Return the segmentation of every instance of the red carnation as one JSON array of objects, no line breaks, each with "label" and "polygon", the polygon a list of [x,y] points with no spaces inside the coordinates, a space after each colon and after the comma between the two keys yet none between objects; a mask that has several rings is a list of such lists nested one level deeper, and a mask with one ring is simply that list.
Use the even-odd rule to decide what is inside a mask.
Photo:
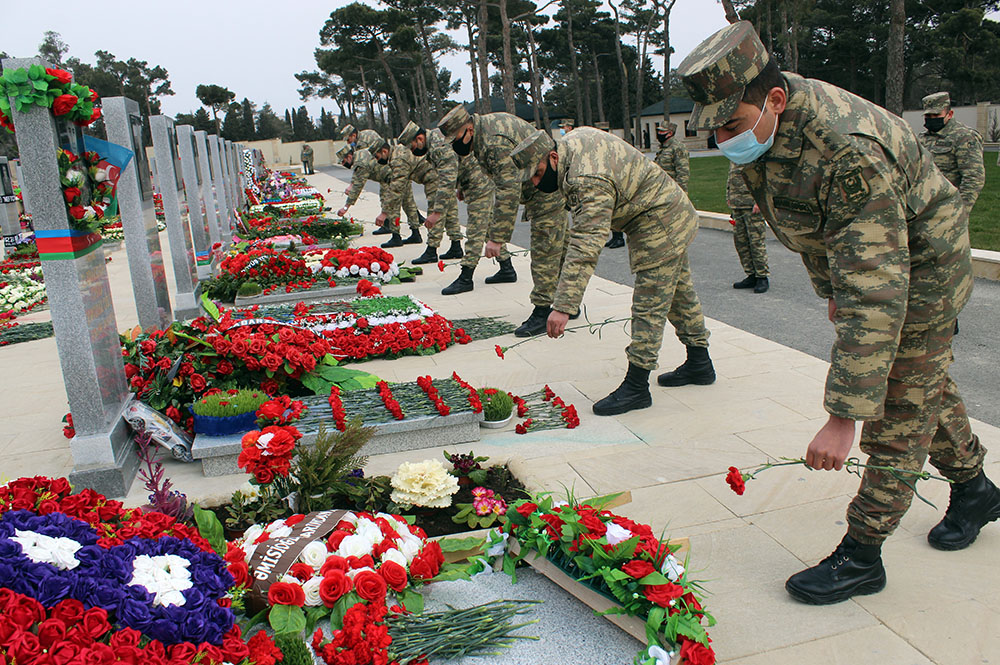
[{"label": "red carnation", "polygon": [[726,477],[726,481],[734,492],[739,495],[743,495],[745,491],[745,480],[738,468],[730,466]]},{"label": "red carnation", "polygon": [[502,359],[504,359],[504,350],[501,346],[497,345],[495,345],[495,351],[498,357]]}]

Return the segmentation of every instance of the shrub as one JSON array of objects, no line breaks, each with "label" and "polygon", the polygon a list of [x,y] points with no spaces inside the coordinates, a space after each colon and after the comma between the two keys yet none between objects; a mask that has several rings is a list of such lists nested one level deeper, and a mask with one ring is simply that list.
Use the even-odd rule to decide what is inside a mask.
[{"label": "shrub", "polygon": [[221,392],[210,395],[206,395],[195,401],[192,406],[193,412],[199,416],[223,417],[240,415],[246,413],[256,411],[262,404],[271,398],[262,390],[252,390],[242,389]]},{"label": "shrub", "polygon": [[490,421],[500,421],[504,420],[510,416],[513,410],[514,404],[513,399],[509,393],[495,388],[485,387],[477,391],[483,406],[483,411],[485,420]]}]

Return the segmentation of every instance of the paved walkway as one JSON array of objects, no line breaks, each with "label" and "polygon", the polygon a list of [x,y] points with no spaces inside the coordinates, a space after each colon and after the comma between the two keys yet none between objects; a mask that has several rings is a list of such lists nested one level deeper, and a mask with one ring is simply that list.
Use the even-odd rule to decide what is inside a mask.
[{"label": "paved walkway", "polygon": [[[709,607],[719,622],[711,632],[721,663],[745,665],[799,665],[803,663],[874,663],[893,665],[990,663],[1000,656],[1000,568],[995,564],[1000,545],[1000,525],[989,526],[970,549],[953,553],[938,552],[926,545],[925,532],[940,519],[949,492],[943,483],[924,483],[922,490],[939,509],[916,502],[883,550],[890,583],[884,592],[822,609],[794,603],[782,589],[786,577],[828,555],[845,531],[844,510],[859,481],[845,472],[812,472],[796,467],[772,470],[750,484],[744,497],[734,495],[723,480],[728,465],[747,467],[777,456],[800,456],[825,417],[821,404],[827,362],[715,320],[708,320],[719,381],[709,387],[653,388],[654,407],[614,418],[597,418],[590,405],[616,387],[624,373],[627,336],[620,327],[608,327],[601,337],[577,331],[559,340],[540,338],[509,351],[505,361],[495,356],[493,345],[514,343],[513,336],[458,346],[436,355],[366,363],[361,367],[388,380],[412,380],[421,373],[443,378],[456,371],[471,383],[525,392],[546,383],[580,411],[581,427],[519,436],[511,430],[483,431],[483,441],[469,447],[498,461],[521,457],[529,485],[556,491],[572,487],[579,496],[631,489],[633,501],[619,511],[671,536],[691,536],[692,571],[706,582]],[[67,407],[53,339],[0,348],[0,364],[8,411],[0,439],[4,478],[36,474],[63,475],[71,469],[70,451],[57,423]],[[500,287],[485,286],[481,280],[494,269],[483,262],[472,293],[443,298],[439,293],[459,272],[453,265],[443,274],[432,267],[412,285],[386,287],[386,294],[407,291],[451,318],[498,314],[519,323],[530,311],[528,258],[514,257],[522,281]],[[177,487],[195,500],[225,496],[245,481],[243,476],[203,479],[197,466],[168,461],[166,466]],[[585,297],[591,320],[628,316],[631,288],[595,276]],[[125,254],[121,249],[109,265],[120,329],[135,324]],[[440,448],[378,457],[369,460],[369,473],[391,473],[401,461],[440,457]],[[990,450],[987,473],[1000,480],[1000,429],[976,422],[976,429]],[[310,177],[336,210],[341,201],[342,182],[323,173]],[[683,360],[684,350],[668,328],[660,358],[661,368],[672,368]],[[377,215],[377,196],[366,192],[353,213],[363,220]],[[423,247],[407,246],[394,253],[400,261],[415,257]],[[137,482],[127,501],[142,504],[145,492]]]}]

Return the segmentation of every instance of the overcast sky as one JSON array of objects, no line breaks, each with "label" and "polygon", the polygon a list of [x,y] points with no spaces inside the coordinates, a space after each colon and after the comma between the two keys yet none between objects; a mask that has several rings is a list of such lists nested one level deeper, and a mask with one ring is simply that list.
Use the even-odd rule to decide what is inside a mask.
[{"label": "overcast sky", "polygon": [[[199,83],[216,83],[235,92],[238,100],[247,97],[258,105],[268,101],[279,112],[302,105],[294,73],[315,69],[314,49],[319,46],[318,32],[333,9],[349,4],[349,0],[300,0],[296,2],[269,0],[158,0],[145,2],[109,0],[90,6],[65,0],[25,1],[3,0],[4,9],[0,25],[0,50],[17,57],[34,56],[46,30],[57,31],[70,48],[69,55],[93,64],[95,50],[107,50],[123,61],[132,57],[167,68],[175,95],[161,98],[165,114],[194,111],[199,105],[194,90]],[[704,38],[725,25],[722,7],[716,0],[678,0],[671,15],[671,41],[675,51],[672,61],[674,66]],[[444,56],[441,63],[463,82],[460,99],[472,100],[471,77],[465,54]],[[306,103],[312,115],[316,116],[324,105],[331,113],[338,109],[332,100],[311,100]],[[655,57],[655,68],[662,72],[662,57]],[[456,40],[464,44],[464,33],[455,33]]]}]

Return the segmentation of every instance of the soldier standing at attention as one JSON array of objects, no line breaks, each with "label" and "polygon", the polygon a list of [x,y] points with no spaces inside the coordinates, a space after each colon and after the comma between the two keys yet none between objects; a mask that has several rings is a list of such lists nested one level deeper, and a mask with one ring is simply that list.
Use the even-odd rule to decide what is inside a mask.
[{"label": "soldier standing at attention", "polygon": [[[984,449],[972,431],[964,404],[948,372],[955,319],[971,295],[973,283],[967,224],[968,211],[957,191],[940,172],[907,123],[881,107],[827,83],[780,71],[747,21],[732,24],[705,40],[679,65],[678,72],[695,103],[690,126],[714,131],[720,149],[733,163],[746,164],[744,174],[753,197],[781,242],[801,255],[817,294],[828,301],[828,312],[836,332],[824,402],[829,418],[807,447],[806,462],[814,469],[841,469],[853,446],[856,420],[864,421],[860,444],[870,464],[919,472],[927,459],[952,482],[950,504],[942,520],[927,536],[936,549],[955,550],[970,546],[984,525],[1000,517],[1000,492],[983,474]],[[828,604],[879,591],[887,584],[880,546],[895,529],[912,501],[913,489],[893,474],[866,469],[858,493],[847,510],[848,533],[829,557],[788,579],[785,589],[801,603]]]},{"label": "soldier standing at attention", "polygon": [[653,161],[671,176],[685,193],[688,191],[688,184],[690,176],[689,152],[681,140],[676,138],[675,134],[677,126],[674,122],[666,125],[658,124],[656,133],[660,146]]},{"label": "soldier standing at attention", "polygon": [[533,284],[530,300],[534,307],[532,313],[515,331],[517,337],[528,337],[544,333],[566,246],[567,217],[561,197],[553,193],[544,193],[523,187],[517,170],[510,158],[510,153],[519,142],[537,131],[531,124],[509,113],[469,114],[463,105],[458,105],[448,112],[437,125],[459,156],[473,155],[485,174],[492,179],[495,189],[495,199],[488,231],[485,252],[486,258],[499,258],[501,269],[491,278],[486,279],[488,283],[516,282],[516,275],[509,257],[505,259],[500,255],[514,230],[519,202],[525,204],[525,216],[531,223],[531,268]]},{"label": "soldier standing at attention", "polygon": [[743,179],[741,167],[731,162],[727,183],[727,204],[731,209],[734,222],[734,242],[739,259],[747,277],[733,284],[734,289],[753,289],[755,293],[766,293],[769,288],[769,274],[765,236],[766,229],[764,219],[756,205]]},{"label": "soldier standing at attention", "polygon": [[578,312],[584,292],[595,268],[605,237],[610,230],[624,231],[628,235],[629,257],[635,283],[632,303],[631,342],[626,350],[629,363],[625,381],[613,392],[593,405],[596,415],[614,415],[651,406],[648,375],[656,367],[666,321],[670,321],[688,353],[688,360],[674,371],[658,376],[659,385],[713,384],[716,376],[708,352],[708,332],[691,279],[687,250],[697,232],[698,216],[688,198],[672,178],[631,145],[607,132],[587,127],[578,129],[555,142],[541,130],[521,142],[510,156],[524,179],[543,192],[562,194],[574,218],[567,249],[547,323],[548,336],[558,339],[563,333],[570,315]]},{"label": "soldier standing at attention", "polygon": [[[347,214],[348,209],[356,203],[366,181],[370,180],[379,183],[379,192],[380,200],[384,206],[391,174],[388,166],[379,164],[367,149],[354,150],[348,144],[336,154],[342,166],[353,170],[352,181],[346,191],[348,198],[344,206],[336,212],[338,216],[343,217]],[[404,240],[400,237],[398,220],[394,225],[386,224],[379,228],[374,234],[392,233],[393,237],[381,245],[384,248],[398,247],[407,244],[418,244],[422,242],[420,226],[424,220],[417,209],[411,188],[404,191],[401,207],[406,214],[408,223],[411,229],[411,235]]]},{"label": "soldier standing at attention", "polygon": [[946,178],[957,188],[967,208],[971,211],[985,183],[985,170],[983,158],[983,140],[979,133],[955,119],[948,92],[939,92],[925,96],[923,100],[925,130],[919,137],[921,143],[930,151],[933,161]]},{"label": "soldier standing at attention", "polygon": [[300,157],[303,167],[303,171],[304,175],[309,175],[314,174],[313,167],[313,149],[307,144],[303,144],[300,153]]}]

